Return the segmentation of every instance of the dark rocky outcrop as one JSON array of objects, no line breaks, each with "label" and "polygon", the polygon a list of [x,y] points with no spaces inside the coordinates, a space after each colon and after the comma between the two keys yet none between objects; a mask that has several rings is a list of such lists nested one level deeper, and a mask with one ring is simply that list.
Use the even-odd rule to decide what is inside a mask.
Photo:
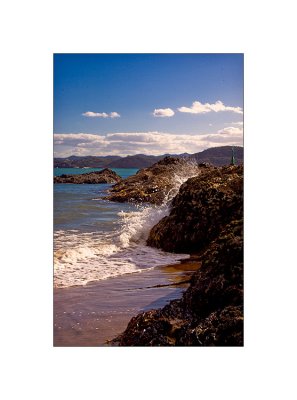
[{"label": "dark rocky outcrop", "polygon": [[177,195],[172,202],[172,208],[169,216],[164,217],[158,224],[154,226],[150,233],[147,244],[151,246],[160,248],[166,251],[182,253],[195,253],[200,251],[216,237],[218,236],[223,227],[233,220],[241,217],[243,212],[243,166],[230,166],[219,168],[200,168],[201,172],[199,176],[191,178],[182,185]]},{"label": "dark rocky outcrop", "polygon": [[162,203],[170,191],[174,190],[176,184],[174,175],[183,176],[197,175],[199,172],[199,168],[197,164],[183,158],[173,157],[168,156],[148,168],[141,169],[136,175],[131,176],[117,184],[110,190],[110,195],[104,198],[112,201],[125,202],[148,202],[154,204],[162,204]]},{"label": "dark rocky outcrop", "polygon": [[170,215],[162,220],[152,229],[148,243],[170,251],[196,252],[200,254],[201,266],[192,276],[190,285],[183,295],[181,299],[172,301],[162,309],[142,313],[132,319],[124,333],[114,340],[113,344],[124,346],[243,346],[243,340],[243,171],[242,167],[207,168],[197,177],[191,178],[183,185],[172,203],[172,209]]},{"label": "dark rocky outcrop", "polygon": [[61,183],[84,184],[94,184],[111,183],[115,183],[119,182],[123,179],[113,171],[107,168],[100,171],[98,171],[81,174],[73,175],[75,174],[69,175],[63,174],[59,176],[54,177],[54,183]]},{"label": "dark rocky outcrop", "polygon": [[199,270],[193,275],[190,286],[184,293],[182,299],[173,301],[162,309],[142,313],[132,319],[124,333],[115,339],[112,343],[123,346],[243,346],[243,228],[241,219],[233,222],[226,227],[217,239],[213,241],[208,249],[202,256],[202,264]]}]

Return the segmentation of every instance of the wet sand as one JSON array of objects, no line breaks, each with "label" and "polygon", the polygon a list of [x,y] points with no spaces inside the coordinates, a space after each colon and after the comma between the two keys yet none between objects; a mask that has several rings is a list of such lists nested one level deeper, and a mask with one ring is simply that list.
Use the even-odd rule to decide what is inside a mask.
[{"label": "wet sand", "polygon": [[130,319],[141,312],[162,307],[174,299],[181,297],[181,293],[188,287],[188,282],[193,272],[199,268],[200,262],[195,258],[183,261],[179,264],[161,267],[151,270],[116,277],[83,286],[59,289],[54,289],[54,346],[105,346],[106,342],[124,331]]}]

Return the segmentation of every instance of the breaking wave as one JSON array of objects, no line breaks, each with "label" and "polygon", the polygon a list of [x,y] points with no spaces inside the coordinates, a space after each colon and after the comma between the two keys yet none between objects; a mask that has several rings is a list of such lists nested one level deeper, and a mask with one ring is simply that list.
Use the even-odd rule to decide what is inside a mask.
[{"label": "breaking wave", "polygon": [[117,220],[110,232],[82,232],[78,230],[59,230],[54,233],[54,287],[66,287],[78,285],[84,285],[90,282],[130,273],[134,273],[164,265],[179,263],[181,259],[188,258],[188,254],[179,254],[167,253],[158,249],[146,246],[146,240],[152,227],[161,219],[169,213],[169,203],[177,193],[182,183],[186,181],[189,177],[197,175],[197,167],[195,163],[186,164],[179,172],[173,176],[174,188],[168,193],[165,202],[160,206],[151,206],[145,205],[137,206],[135,211],[125,212],[120,210],[117,214]]}]

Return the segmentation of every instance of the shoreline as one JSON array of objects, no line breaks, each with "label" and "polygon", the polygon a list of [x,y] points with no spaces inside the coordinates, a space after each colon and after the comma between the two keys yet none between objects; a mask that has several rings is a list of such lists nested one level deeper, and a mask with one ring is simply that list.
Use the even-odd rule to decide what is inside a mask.
[{"label": "shoreline", "polygon": [[125,330],[131,318],[142,312],[163,307],[174,299],[180,298],[184,290],[188,287],[192,274],[199,269],[201,263],[197,255],[192,255],[187,260],[181,260],[179,264],[171,264],[158,267],[152,270],[145,270],[139,273],[128,274],[110,278],[100,281],[90,283],[84,286],[78,286],[66,288],[54,288],[54,347],[80,347],[107,346],[110,341]]}]

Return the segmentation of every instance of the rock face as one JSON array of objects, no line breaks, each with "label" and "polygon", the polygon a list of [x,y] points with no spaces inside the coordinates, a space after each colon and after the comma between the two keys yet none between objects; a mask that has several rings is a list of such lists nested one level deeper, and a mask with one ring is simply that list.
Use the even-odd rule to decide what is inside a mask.
[{"label": "rock face", "polygon": [[209,248],[202,256],[202,267],[192,276],[192,281],[189,287],[184,293],[182,299],[173,301],[160,310],[154,310],[140,314],[132,319],[124,333],[114,340],[114,343],[123,346],[243,346],[243,231],[242,220],[237,220],[228,225],[218,238],[212,242]]},{"label": "rock face", "polygon": [[197,175],[199,172],[199,168],[197,164],[183,158],[171,157],[168,156],[148,168],[141,169],[136,175],[131,176],[117,184],[110,190],[110,195],[104,198],[112,201],[125,202],[148,202],[154,204],[162,204],[169,192],[174,190],[176,185],[176,179],[182,179],[183,175],[185,177]]},{"label": "rock face", "polygon": [[172,301],[162,309],[154,310],[140,314],[132,319],[124,333],[115,339],[113,343],[122,346],[243,346],[243,204],[242,184],[243,172],[242,167],[225,167],[217,169],[207,169],[197,177],[189,179],[181,188],[178,195],[174,198],[170,215],[159,222],[152,230],[148,242],[162,248],[172,251],[198,251],[202,262],[200,269],[192,275],[190,287],[185,291],[181,299]]},{"label": "rock face", "polygon": [[241,217],[243,212],[243,166],[230,166],[219,168],[200,168],[201,174],[197,177],[190,178],[181,187],[177,195],[172,202],[172,208],[169,216],[164,217],[158,224],[154,226],[150,233],[147,244],[170,252],[187,253],[196,253],[205,248],[205,246],[219,234],[223,227],[233,220]]},{"label": "rock face", "polygon": [[54,183],[61,183],[84,184],[92,184],[111,183],[115,183],[119,182],[123,179],[113,171],[107,168],[100,171],[98,171],[87,173],[75,175],[70,175],[62,174],[64,175],[54,177]]}]

